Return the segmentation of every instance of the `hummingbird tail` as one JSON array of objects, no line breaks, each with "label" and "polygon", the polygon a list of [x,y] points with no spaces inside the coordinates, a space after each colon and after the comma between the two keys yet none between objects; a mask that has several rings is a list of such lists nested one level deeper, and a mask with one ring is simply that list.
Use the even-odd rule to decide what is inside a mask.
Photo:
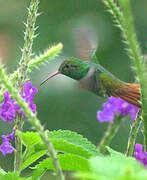
[{"label": "hummingbird tail", "polygon": [[134,84],[126,83],[124,88],[120,89],[118,90],[120,91],[115,92],[115,95],[119,97],[129,103],[139,108],[141,108],[140,97],[140,93],[139,86],[140,88],[139,84]]}]

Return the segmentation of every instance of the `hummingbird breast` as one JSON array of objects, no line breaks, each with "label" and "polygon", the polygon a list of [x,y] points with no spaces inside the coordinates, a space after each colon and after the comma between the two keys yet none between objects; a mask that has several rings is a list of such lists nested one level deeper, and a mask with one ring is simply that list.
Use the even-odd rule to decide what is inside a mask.
[{"label": "hummingbird breast", "polygon": [[98,95],[99,96],[104,97],[108,96],[106,92],[106,90],[101,82],[100,75],[101,72],[99,71],[95,68],[91,67],[89,70],[89,71],[85,77],[81,80],[80,81],[80,88],[86,90],[87,90],[93,93]]}]

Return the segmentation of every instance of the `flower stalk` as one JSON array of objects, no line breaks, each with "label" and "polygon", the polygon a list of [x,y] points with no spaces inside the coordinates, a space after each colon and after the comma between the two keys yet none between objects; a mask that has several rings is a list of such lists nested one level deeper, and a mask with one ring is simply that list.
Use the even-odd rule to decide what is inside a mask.
[{"label": "flower stalk", "polygon": [[22,50],[22,56],[19,63],[18,74],[18,80],[16,86],[16,87],[21,88],[25,82],[24,82],[27,78],[28,67],[28,63],[30,62],[32,54],[32,47],[34,38],[36,37],[35,32],[36,28],[35,25],[37,17],[40,14],[36,12],[38,11],[39,0],[31,0],[28,10],[28,16],[27,21],[25,25],[26,26],[26,30],[24,34],[24,46]]},{"label": "flower stalk", "polygon": [[30,61],[28,65],[28,71],[32,70],[31,69],[36,67],[37,69],[39,65],[48,61],[49,60],[50,60],[58,55],[61,51],[63,47],[62,43],[58,43],[58,44],[49,48],[42,54],[41,54]]},{"label": "flower stalk", "polygon": [[139,110],[138,114],[132,125],[130,132],[130,137],[129,135],[127,150],[126,155],[129,156],[133,156],[134,149],[135,145],[136,138],[141,124],[141,116],[142,110]]},{"label": "flower stalk", "polygon": [[[35,32],[36,28],[35,25],[37,17],[39,15],[37,12],[38,10],[39,0],[31,0],[28,10],[28,14],[27,21],[25,24],[26,28],[26,30],[24,34],[24,46],[22,50],[22,56],[19,62],[18,74],[18,78],[15,84],[15,87],[20,90],[21,90],[25,82],[28,78],[28,63],[30,62],[32,54],[32,49],[33,41],[35,37]],[[20,140],[19,137],[16,137],[15,140],[16,147],[17,151],[16,150],[15,157],[14,168],[16,171],[21,169],[20,168],[20,167],[22,159],[22,145]],[[23,128],[23,120],[17,119],[16,121],[16,125],[19,130],[22,130]]]},{"label": "flower stalk", "polygon": [[123,121],[123,116],[121,115],[116,115],[113,121],[109,123],[109,124],[104,136],[100,142],[97,148],[98,148],[101,153],[103,154],[107,154],[106,146],[108,146],[112,140],[114,136],[115,136],[119,129],[122,121]]},{"label": "flower stalk", "polygon": [[[22,159],[22,143],[19,137],[17,135],[15,138],[15,147],[17,147],[17,150],[15,151],[14,162],[14,171],[19,171],[21,167]],[[18,115],[16,118],[16,121],[20,121],[20,117],[21,119],[22,117]],[[18,129],[22,130],[22,129],[20,126]],[[16,124],[18,124],[17,122]]]},{"label": "flower stalk", "polygon": [[119,1],[119,2],[121,9],[120,11],[120,9],[114,1],[115,0],[103,0],[104,4],[107,6],[109,11],[112,15],[117,26],[121,29],[124,40],[123,42],[127,45],[127,51],[134,64],[133,70],[134,69],[136,70],[137,78],[138,81],[140,85],[141,99],[140,97],[142,104],[142,119],[144,128],[143,129],[144,139],[144,143],[146,151],[147,151],[147,120],[146,122],[147,116],[147,75],[145,63],[143,61],[143,57],[141,53],[140,47],[138,42],[133,24],[133,18],[131,13],[130,0],[124,0]]},{"label": "flower stalk", "polygon": [[133,18],[131,13],[130,0],[125,0],[124,2],[120,1],[121,9],[122,7],[123,17],[123,25],[126,32],[126,38],[129,49],[129,53],[133,60],[135,67],[137,75],[137,80],[139,81],[141,94],[142,108],[142,114],[143,128],[144,142],[146,152],[147,150],[147,120],[146,122],[147,116],[147,76],[146,67],[141,52],[137,39],[133,24]]}]

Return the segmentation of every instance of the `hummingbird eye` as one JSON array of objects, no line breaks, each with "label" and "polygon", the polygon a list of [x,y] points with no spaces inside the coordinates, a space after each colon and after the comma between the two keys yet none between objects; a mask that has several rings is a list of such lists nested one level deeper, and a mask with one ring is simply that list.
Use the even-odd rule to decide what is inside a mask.
[{"label": "hummingbird eye", "polygon": [[69,68],[71,67],[71,64],[65,64],[67,65],[64,67]]}]

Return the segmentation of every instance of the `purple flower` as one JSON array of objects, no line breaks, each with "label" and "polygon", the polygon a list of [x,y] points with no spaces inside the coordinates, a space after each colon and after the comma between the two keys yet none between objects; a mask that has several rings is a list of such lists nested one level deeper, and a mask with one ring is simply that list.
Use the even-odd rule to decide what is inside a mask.
[{"label": "purple flower", "polygon": [[[9,92],[7,91],[5,92],[4,93],[4,102],[2,102],[0,109],[0,118],[9,123],[11,123],[14,119],[17,113],[23,115],[24,118],[25,116],[25,115],[21,110],[20,106],[17,103],[16,105],[16,101],[11,99],[10,96]],[[30,105],[29,106],[33,113],[36,113],[36,106],[33,102],[34,95],[38,92],[37,88],[33,87],[31,81],[29,81],[25,83],[23,90],[23,92],[20,92],[20,94],[25,101],[26,102]]]},{"label": "purple flower", "polygon": [[14,140],[14,137],[16,129],[17,128],[13,129],[12,133],[11,134],[3,135],[2,136],[2,141],[3,141],[1,145],[0,146],[0,151],[2,152],[3,156],[7,156],[5,155],[10,154],[14,151],[15,151],[15,148],[10,144],[12,143],[8,142]]},{"label": "purple flower", "polygon": [[29,100],[33,100],[34,96],[38,91],[37,88],[36,88],[32,86],[32,82],[31,81],[27,81],[29,82],[25,83],[23,90],[24,94],[24,96],[22,97],[26,98],[26,96]]},{"label": "purple flower", "polygon": [[134,155],[136,158],[136,160],[143,164],[146,168],[147,166],[147,152],[143,152],[142,149],[142,145],[140,144],[136,144],[135,146],[135,150]]},{"label": "purple flower", "polygon": [[109,122],[113,121],[114,117],[114,112],[112,111],[111,104],[108,102],[107,102],[103,104],[103,111],[99,111],[97,112],[97,116],[100,122],[102,122],[107,121],[105,122],[109,121]]},{"label": "purple flower", "polygon": [[12,100],[10,97],[10,95],[8,91],[7,91],[5,92],[4,93],[4,102],[2,104],[0,108],[0,118],[9,123],[11,123],[14,119],[16,112],[17,111],[19,112],[20,107],[19,109],[18,105],[15,104],[15,100]]},{"label": "purple flower", "polygon": [[102,111],[98,111],[97,113],[97,117],[100,123],[101,122],[109,122],[113,121],[113,120],[115,116],[115,114],[120,114],[125,116],[126,115],[130,114],[133,121],[136,117],[137,113],[139,109],[136,107],[128,103],[120,98],[113,97],[109,97],[107,102],[103,104],[103,109]]},{"label": "purple flower", "polygon": [[29,105],[29,106],[33,113],[36,113],[36,106],[33,102],[34,95],[38,92],[38,89],[32,86],[32,82],[31,81],[27,81],[29,82],[25,83],[23,90],[23,93],[20,93],[23,99],[25,99],[25,100]]}]

